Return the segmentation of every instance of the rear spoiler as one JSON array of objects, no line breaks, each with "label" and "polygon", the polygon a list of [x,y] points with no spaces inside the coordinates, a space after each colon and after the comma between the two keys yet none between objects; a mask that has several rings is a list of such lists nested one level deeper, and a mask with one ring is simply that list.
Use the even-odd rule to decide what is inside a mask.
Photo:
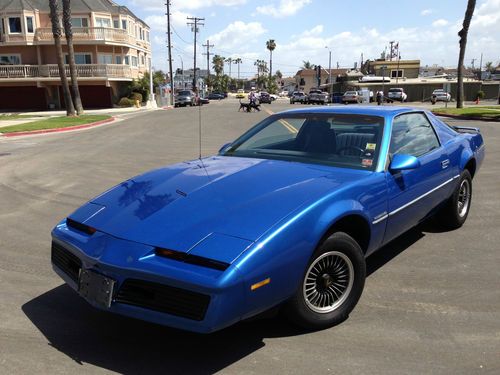
[{"label": "rear spoiler", "polygon": [[464,133],[470,133],[475,134],[480,133],[480,129],[475,127],[468,127],[456,126],[452,126],[457,132]]}]

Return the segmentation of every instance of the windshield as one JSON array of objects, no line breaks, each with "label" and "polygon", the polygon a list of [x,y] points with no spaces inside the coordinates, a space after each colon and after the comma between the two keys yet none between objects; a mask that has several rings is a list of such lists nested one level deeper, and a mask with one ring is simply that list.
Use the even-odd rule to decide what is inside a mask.
[{"label": "windshield", "polygon": [[186,96],[190,96],[191,94],[191,92],[189,91],[180,91],[176,94],[179,95]]},{"label": "windshield", "polygon": [[372,170],[376,168],[384,122],[383,117],[347,114],[284,114],[270,117],[254,127],[238,139],[225,151],[220,155],[229,156],[248,157],[320,164],[339,167]]},{"label": "windshield", "polygon": [[389,93],[390,92],[398,93],[402,91],[402,89],[389,89]]}]

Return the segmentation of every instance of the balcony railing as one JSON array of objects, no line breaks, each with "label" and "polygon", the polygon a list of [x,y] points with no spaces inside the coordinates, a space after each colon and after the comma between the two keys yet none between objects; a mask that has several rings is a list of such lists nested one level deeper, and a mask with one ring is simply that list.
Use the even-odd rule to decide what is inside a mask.
[{"label": "balcony railing", "polygon": [[[32,78],[59,77],[59,72],[57,64],[48,64],[46,65],[0,65],[0,78]],[[85,77],[90,78],[94,77],[99,78],[132,78],[131,68],[129,66],[113,64],[80,64],[76,65],[78,77]],[[70,77],[69,65],[65,65],[66,75]]]},{"label": "balcony railing", "polygon": [[[132,44],[136,44],[136,42],[147,43],[146,41],[137,40],[134,36],[129,35],[126,30],[120,29],[101,27],[77,27],[73,28],[73,41],[77,43],[79,42],[98,41],[106,41]],[[35,34],[35,41],[40,42],[52,42],[53,40],[52,28],[37,28]],[[62,42],[66,41],[63,37]]]}]

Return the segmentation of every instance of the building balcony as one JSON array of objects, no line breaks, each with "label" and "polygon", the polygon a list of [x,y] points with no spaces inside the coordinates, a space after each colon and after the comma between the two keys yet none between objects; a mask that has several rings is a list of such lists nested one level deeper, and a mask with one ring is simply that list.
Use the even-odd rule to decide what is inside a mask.
[{"label": "building balcony", "polygon": [[[0,65],[0,80],[30,80],[34,79],[39,80],[55,78],[59,80],[59,72],[57,64],[48,64],[44,65]],[[78,78],[96,78],[132,80],[133,75],[130,67],[126,65],[110,64],[76,64]],[[70,72],[69,65],[65,65],[66,75],[70,78]]]},{"label": "building balcony", "polygon": [[[73,34],[73,42],[76,44],[82,44],[92,42],[100,42],[104,43],[108,42],[121,44],[138,45],[138,44],[145,48],[149,48],[149,43],[145,41],[137,39],[133,36],[129,35],[126,30],[120,29],[101,27],[77,27],[72,28]],[[51,28],[37,28],[34,37],[34,41],[40,44],[53,43],[53,36]],[[61,42],[65,43],[65,38],[63,37]]]}]

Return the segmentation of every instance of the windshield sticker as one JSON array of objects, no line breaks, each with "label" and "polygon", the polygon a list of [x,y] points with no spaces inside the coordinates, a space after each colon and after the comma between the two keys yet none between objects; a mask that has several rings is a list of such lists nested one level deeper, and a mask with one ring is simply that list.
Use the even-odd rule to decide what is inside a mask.
[{"label": "windshield sticker", "polygon": [[376,148],[376,144],[374,143],[367,143],[366,146],[366,150],[370,150],[374,151]]},{"label": "windshield sticker", "polygon": [[371,159],[362,159],[362,165],[365,167],[371,167],[373,163],[373,160]]}]

